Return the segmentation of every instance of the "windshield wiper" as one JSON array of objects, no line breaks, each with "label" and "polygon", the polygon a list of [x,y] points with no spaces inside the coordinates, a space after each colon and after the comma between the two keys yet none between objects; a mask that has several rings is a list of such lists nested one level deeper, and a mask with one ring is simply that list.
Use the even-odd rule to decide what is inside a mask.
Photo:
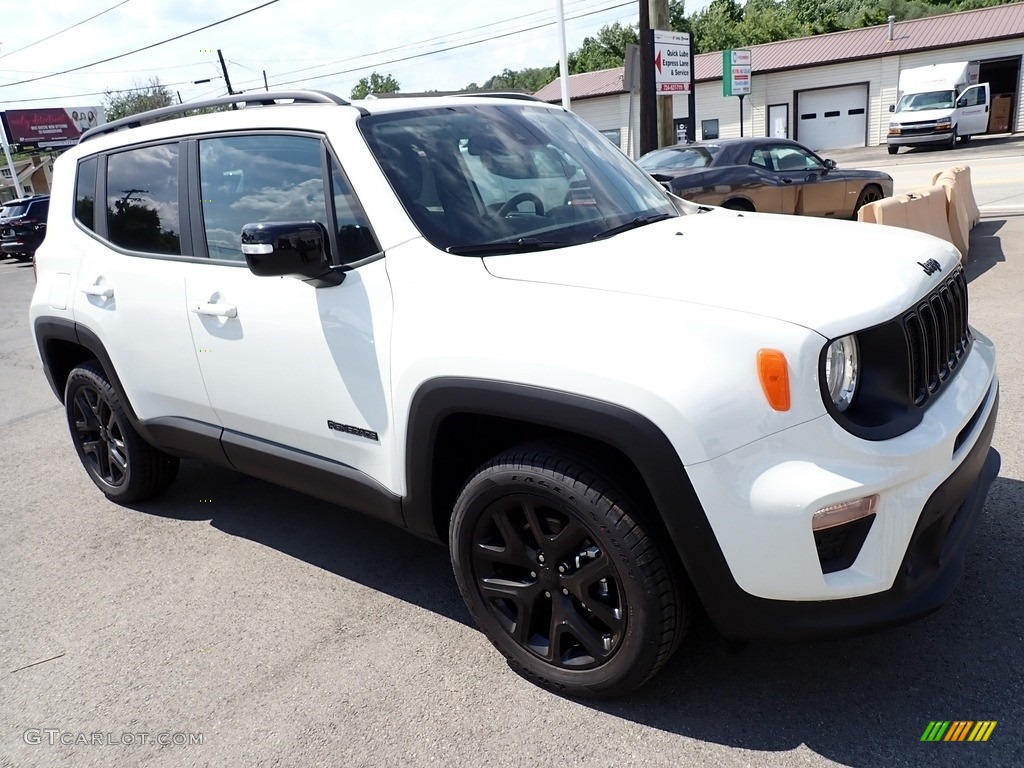
[{"label": "windshield wiper", "polygon": [[672,217],[672,214],[666,213],[663,213],[650,216],[638,216],[627,222],[594,235],[593,240],[598,240],[608,238],[629,230],[643,226]]},{"label": "windshield wiper", "polygon": [[447,246],[446,251],[453,254],[462,255],[479,255],[547,250],[564,247],[573,244],[562,241],[544,241],[533,238],[520,238],[513,240],[474,244]]}]

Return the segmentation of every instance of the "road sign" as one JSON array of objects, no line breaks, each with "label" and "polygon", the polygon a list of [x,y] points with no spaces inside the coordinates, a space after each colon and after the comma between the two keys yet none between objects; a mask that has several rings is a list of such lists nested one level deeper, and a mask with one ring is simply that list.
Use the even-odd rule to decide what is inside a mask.
[{"label": "road sign", "polygon": [[750,93],[751,85],[751,51],[747,49],[725,49],[723,53],[723,96],[742,96]]},{"label": "road sign", "polygon": [[654,53],[655,91],[660,94],[681,93],[689,93],[692,88],[692,73],[690,67],[690,33],[654,30]]}]

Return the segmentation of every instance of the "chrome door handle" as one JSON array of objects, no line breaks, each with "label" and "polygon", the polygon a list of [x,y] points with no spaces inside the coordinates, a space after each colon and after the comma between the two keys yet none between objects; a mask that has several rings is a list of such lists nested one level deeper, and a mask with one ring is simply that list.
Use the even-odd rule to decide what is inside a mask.
[{"label": "chrome door handle", "polygon": [[192,311],[197,314],[211,316],[226,318],[233,318],[237,317],[237,309],[234,305],[224,304],[212,304],[206,303],[193,306]]},{"label": "chrome door handle", "polygon": [[112,298],[114,294],[114,289],[108,286],[90,285],[81,289],[81,292],[86,295],[100,297],[106,299]]}]

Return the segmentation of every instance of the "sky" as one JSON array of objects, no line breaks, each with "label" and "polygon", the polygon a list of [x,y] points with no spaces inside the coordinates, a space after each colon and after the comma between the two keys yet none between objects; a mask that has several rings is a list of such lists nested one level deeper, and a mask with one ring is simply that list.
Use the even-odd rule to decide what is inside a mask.
[{"label": "sky", "polygon": [[[271,87],[328,90],[347,99],[358,80],[374,71],[396,77],[402,91],[457,90],[473,82],[480,84],[501,70],[552,65],[559,59],[555,0],[518,0],[514,3],[458,0],[443,3],[426,0],[393,0],[389,3],[345,0],[168,0],[55,0],[23,4],[0,26],[0,110],[103,105],[105,90],[130,88],[156,77],[186,103],[227,93],[216,50],[223,50],[233,90],[263,89],[263,70]],[[564,0],[567,50],[571,51],[606,24],[636,24],[639,0]],[[195,30],[253,9],[235,19],[128,56],[97,63]],[[686,6],[691,12],[705,5],[707,0],[695,0]]]}]

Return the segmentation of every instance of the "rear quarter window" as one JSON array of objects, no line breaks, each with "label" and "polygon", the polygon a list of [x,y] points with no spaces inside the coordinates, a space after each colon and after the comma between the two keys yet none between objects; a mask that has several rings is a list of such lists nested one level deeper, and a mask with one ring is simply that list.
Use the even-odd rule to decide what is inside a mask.
[{"label": "rear quarter window", "polygon": [[95,202],[98,158],[93,157],[79,162],[76,178],[74,216],[77,221],[91,231],[96,232],[95,211]]}]

